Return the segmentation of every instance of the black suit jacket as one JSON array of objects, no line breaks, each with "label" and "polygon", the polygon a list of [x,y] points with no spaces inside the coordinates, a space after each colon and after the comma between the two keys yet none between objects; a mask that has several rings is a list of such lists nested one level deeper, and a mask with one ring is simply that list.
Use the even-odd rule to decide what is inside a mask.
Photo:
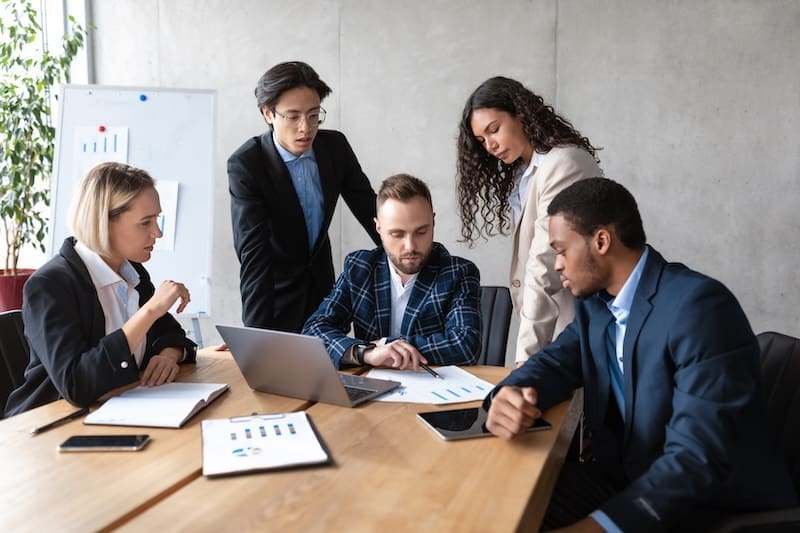
[{"label": "black suit jacket", "polygon": [[248,326],[299,332],[306,320],[330,291],[335,280],[328,229],[340,194],[376,244],[381,244],[374,225],[376,195],[343,134],[333,130],[320,130],[315,138],[313,146],[319,170],[324,200],[323,225],[313,251],[309,252],[305,218],[288,170],[274,144],[271,131],[250,139],[232,154],[227,163],[234,245],[240,264],[240,283],[243,323]]},{"label": "black suit jacket", "polygon": [[[138,378],[138,368],[129,348],[127,339],[121,329],[105,335],[105,317],[87,268],[74,248],[75,240],[67,237],[61,248],[60,252],[34,273],[24,286],[23,317],[25,335],[30,347],[30,360],[25,372],[25,382],[9,396],[5,415],[10,416],[62,398],[77,406],[89,406],[104,394],[118,387],[135,382]],[[179,323],[168,313],[156,321],[148,332],[142,366],[143,370],[152,356],[167,347],[187,348],[186,362],[194,362],[196,345],[186,337]],[[139,306],[150,300],[155,291],[147,271],[138,263],[130,262],[140,276],[140,282],[136,289],[140,294]]]}]

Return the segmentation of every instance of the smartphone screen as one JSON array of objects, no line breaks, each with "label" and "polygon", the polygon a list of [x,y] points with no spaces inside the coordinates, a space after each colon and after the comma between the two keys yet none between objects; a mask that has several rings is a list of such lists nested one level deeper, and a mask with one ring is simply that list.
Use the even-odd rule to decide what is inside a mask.
[{"label": "smartphone screen", "polygon": [[88,435],[72,436],[59,445],[57,449],[62,452],[93,451],[134,451],[141,450],[150,439],[149,435],[142,434],[140,435]]},{"label": "smartphone screen", "polygon": [[[455,440],[471,438],[493,436],[485,426],[487,412],[480,407],[417,413],[418,418],[437,434],[441,438],[445,440]],[[536,420],[526,431],[536,431],[550,429],[552,425],[541,418]]]}]

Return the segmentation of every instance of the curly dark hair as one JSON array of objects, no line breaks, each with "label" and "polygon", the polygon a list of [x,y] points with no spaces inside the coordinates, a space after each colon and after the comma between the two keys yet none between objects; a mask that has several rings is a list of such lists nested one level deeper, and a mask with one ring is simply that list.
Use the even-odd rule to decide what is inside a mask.
[{"label": "curly dark hair", "polygon": [[488,153],[472,133],[471,120],[474,110],[487,108],[505,111],[511,115],[520,117],[524,133],[538,153],[547,153],[554,147],[562,145],[573,145],[584,148],[599,162],[596,155],[597,148],[565,119],[556,113],[551,105],[546,105],[541,97],[526,88],[518,81],[500,76],[487,79],[472,93],[465,104],[459,129],[457,165],[457,193],[462,223],[462,242],[467,242],[471,246],[478,237],[488,238],[496,234],[506,235],[511,229],[510,207],[508,200],[514,185],[513,176],[521,160],[507,164]]}]

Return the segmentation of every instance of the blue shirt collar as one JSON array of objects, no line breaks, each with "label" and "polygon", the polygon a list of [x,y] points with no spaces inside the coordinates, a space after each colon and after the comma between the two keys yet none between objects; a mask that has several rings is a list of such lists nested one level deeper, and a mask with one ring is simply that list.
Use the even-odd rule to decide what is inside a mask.
[{"label": "blue shirt collar", "polygon": [[278,152],[282,159],[285,163],[289,163],[302,158],[309,157],[313,160],[315,160],[313,146],[305,152],[298,156],[293,154],[287,150],[280,144],[278,140],[274,128],[272,131],[272,136],[274,144]]},{"label": "blue shirt collar", "polygon": [[604,301],[611,312],[617,317],[622,312],[626,317],[630,312],[634,296],[639,284],[649,252],[649,247],[646,246],[639,260],[620,291],[615,298]]}]

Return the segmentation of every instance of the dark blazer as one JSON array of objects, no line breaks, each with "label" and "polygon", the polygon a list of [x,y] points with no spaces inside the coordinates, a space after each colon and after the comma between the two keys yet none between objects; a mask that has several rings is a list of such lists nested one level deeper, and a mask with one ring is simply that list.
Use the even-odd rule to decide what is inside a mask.
[{"label": "dark blazer", "polygon": [[604,332],[613,317],[598,294],[575,302],[575,319],[558,338],[497,385],[535,386],[540,407],[545,409],[568,398],[574,389],[584,386],[585,414],[591,433],[591,449],[598,461],[612,474],[623,477],[627,486],[600,508],[624,531],[656,531],[671,528],[694,512],[763,510],[794,505],[797,499],[783,463],[769,439],[759,376],[759,348],[750,326],[736,298],[722,284],[680,264],[668,263],[651,247],[632,306],[623,346],[625,416],[623,421],[611,390]]},{"label": "dark blazer", "polygon": [[[401,336],[411,344],[432,364],[474,364],[480,350],[481,329],[479,295],[480,279],[478,269],[472,262],[449,254],[442,244],[434,243],[428,260],[415,281],[401,326]],[[347,256],[343,270],[332,291],[305,324],[302,333],[321,337],[335,365],[339,367],[342,356],[352,345],[386,337],[388,342],[397,339],[390,336],[391,324],[391,284],[388,261],[384,249],[379,247],[370,251],[364,250],[353,252]],[[355,338],[346,336],[352,323]]]},{"label": "dark blazer", "polygon": [[[74,248],[75,240],[67,237],[61,248],[60,252],[34,273],[24,286],[22,308],[25,335],[30,347],[30,360],[25,372],[25,382],[10,395],[6,408],[7,417],[62,398],[77,406],[88,406],[113,389],[136,382],[139,370],[129,348],[127,339],[121,329],[105,335],[105,317],[87,268]],[[144,370],[151,357],[166,347],[187,348],[185,362],[194,362],[196,345],[187,338],[179,323],[168,313],[156,321],[148,332],[142,366]],[[140,306],[149,300],[155,292],[148,273],[139,263],[130,262],[141,278],[137,288]]]},{"label": "dark blazer", "polygon": [[299,332],[308,316],[314,311],[333,286],[334,274],[328,230],[340,194],[376,244],[381,243],[373,222],[376,214],[375,194],[344,135],[336,131],[322,130],[317,133],[313,146],[319,171],[324,199],[324,218],[321,230],[313,251],[309,254],[307,231],[303,212],[289,173],[274,144],[271,131],[250,139],[232,154],[227,162],[234,246],[240,263],[240,287],[242,303],[242,321],[248,326]]}]

